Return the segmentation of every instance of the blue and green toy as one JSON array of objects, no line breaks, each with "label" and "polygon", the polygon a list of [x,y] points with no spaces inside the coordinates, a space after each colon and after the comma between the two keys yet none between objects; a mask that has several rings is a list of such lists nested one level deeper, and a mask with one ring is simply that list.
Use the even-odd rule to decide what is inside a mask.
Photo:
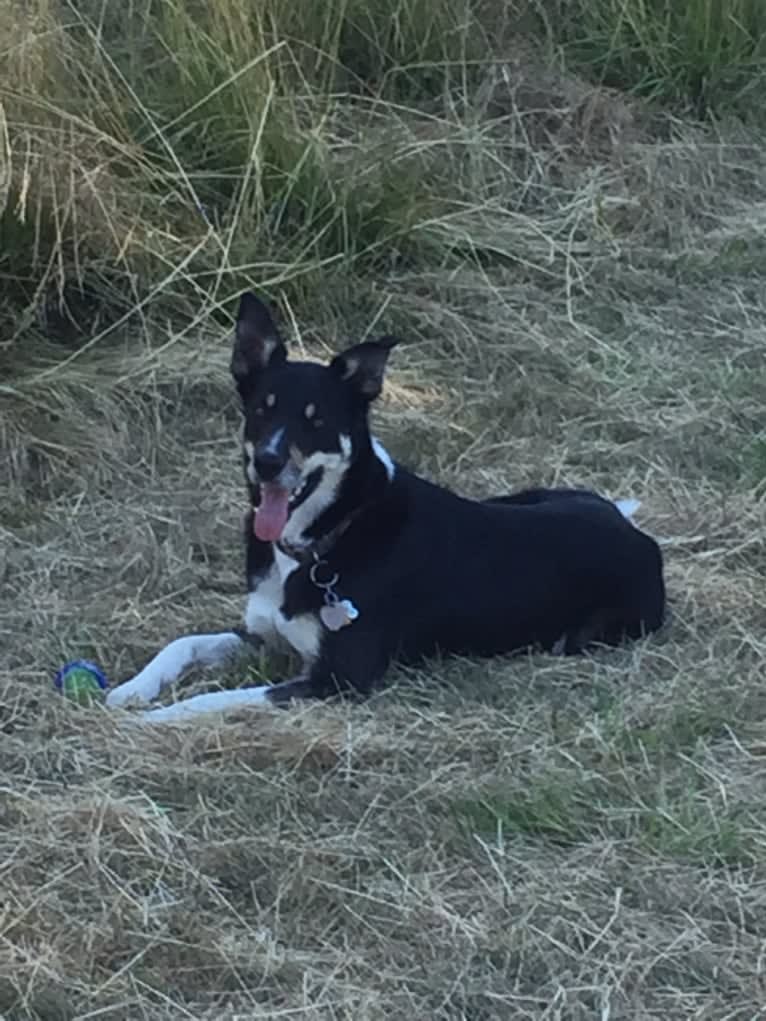
[{"label": "blue and green toy", "polygon": [[57,689],[66,697],[80,704],[87,704],[104,697],[104,692],[108,686],[107,678],[96,664],[86,660],[74,660],[64,665],[55,675],[54,682]]}]

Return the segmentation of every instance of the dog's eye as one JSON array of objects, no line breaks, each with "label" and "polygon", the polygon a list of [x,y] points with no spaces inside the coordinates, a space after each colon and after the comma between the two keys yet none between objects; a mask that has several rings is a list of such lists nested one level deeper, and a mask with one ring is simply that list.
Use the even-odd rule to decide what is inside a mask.
[{"label": "dog's eye", "polygon": [[316,428],[320,428],[323,424],[323,420],[316,417],[317,408],[313,402],[309,402],[304,409],[304,413],[306,420],[312,424]]},{"label": "dog's eye", "polygon": [[256,408],[254,414],[259,417],[263,417],[267,411],[272,409],[276,406],[277,399],[274,393],[270,392],[265,397],[261,403]]}]

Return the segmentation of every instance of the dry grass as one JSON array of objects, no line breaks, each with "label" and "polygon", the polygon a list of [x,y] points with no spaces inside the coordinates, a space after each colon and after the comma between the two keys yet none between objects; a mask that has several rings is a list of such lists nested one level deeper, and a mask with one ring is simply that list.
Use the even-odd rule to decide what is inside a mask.
[{"label": "dry grass", "polygon": [[[136,180],[127,175],[99,229],[123,216],[133,224],[131,259],[150,253],[134,297],[139,304],[170,275],[173,281],[124,328],[97,325],[88,349],[27,322],[0,343],[0,444],[0,1016],[6,1021],[322,1019],[725,1019],[747,1021],[763,1015],[766,703],[763,693],[766,431],[763,374],[763,213],[766,201],[766,141],[731,126],[716,133],[658,117],[622,97],[520,61],[484,70],[479,83],[422,106],[387,105],[359,123],[358,151],[386,136],[397,152],[427,161],[432,208],[401,229],[407,257],[397,262],[317,259],[271,237],[268,258],[245,266],[232,256],[230,224],[183,231],[159,243],[146,208],[128,201]],[[156,734],[125,725],[117,714],[65,705],[53,692],[51,673],[68,657],[95,657],[115,680],[126,677],[167,640],[187,631],[228,626],[241,613],[240,480],[223,313],[242,276],[285,295],[308,350],[319,355],[380,321],[411,341],[398,352],[375,426],[395,456],[465,492],[490,493],[527,483],[576,483],[643,500],[640,523],[665,541],[672,617],[665,634],[625,650],[567,663],[542,657],[434,663],[427,672],[392,675],[395,686],[364,705],[306,706],[281,715],[250,713]],[[187,681],[186,691],[242,680],[205,674]]]}]

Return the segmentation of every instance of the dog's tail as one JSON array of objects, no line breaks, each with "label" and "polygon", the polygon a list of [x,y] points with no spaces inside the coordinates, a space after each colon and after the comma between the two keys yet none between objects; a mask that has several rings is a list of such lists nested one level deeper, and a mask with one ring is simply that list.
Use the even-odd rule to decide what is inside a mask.
[{"label": "dog's tail", "polygon": [[614,501],[616,507],[625,518],[632,522],[635,514],[641,506],[641,501],[634,499],[623,499]]}]

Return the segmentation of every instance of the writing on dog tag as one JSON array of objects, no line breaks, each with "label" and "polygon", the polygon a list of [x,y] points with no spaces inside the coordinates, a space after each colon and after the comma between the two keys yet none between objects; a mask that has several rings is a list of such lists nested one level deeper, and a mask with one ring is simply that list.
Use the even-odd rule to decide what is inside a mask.
[{"label": "writing on dog tag", "polygon": [[322,622],[327,629],[333,631],[337,631],[350,624],[358,618],[359,614],[358,610],[350,600],[344,599],[337,602],[327,604],[320,609],[319,615]]}]

